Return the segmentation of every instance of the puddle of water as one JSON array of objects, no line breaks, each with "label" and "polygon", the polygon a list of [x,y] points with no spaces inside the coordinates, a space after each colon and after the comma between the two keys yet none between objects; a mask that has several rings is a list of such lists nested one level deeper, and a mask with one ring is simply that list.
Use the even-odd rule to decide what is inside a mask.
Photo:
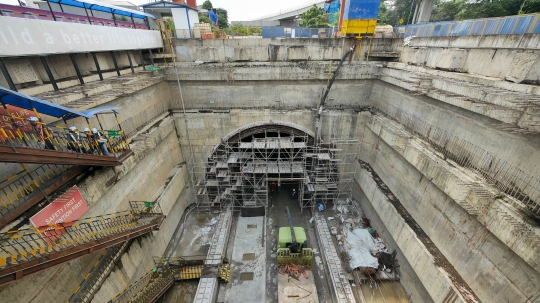
[{"label": "puddle of water", "polygon": [[410,303],[406,294],[402,286],[399,282],[391,281],[385,281],[383,282],[379,282],[379,287],[370,287],[369,284],[365,284],[361,285],[361,287],[364,297],[366,303]]}]

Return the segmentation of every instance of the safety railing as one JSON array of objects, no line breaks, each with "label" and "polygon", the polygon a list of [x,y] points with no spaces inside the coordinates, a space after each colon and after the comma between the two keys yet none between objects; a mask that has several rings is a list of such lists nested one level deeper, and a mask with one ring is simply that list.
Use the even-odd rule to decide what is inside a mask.
[{"label": "safety railing", "polygon": [[90,154],[97,155],[104,155],[120,153],[129,150],[129,145],[123,130],[99,130],[97,134],[90,132],[69,131],[65,128],[57,126],[55,128],[47,127],[41,122],[35,122],[33,127],[20,128],[15,121],[11,122],[2,121],[0,124],[0,146],[13,147],[16,149],[17,147],[65,152]]},{"label": "safety railing", "polygon": [[262,38],[331,38],[338,31],[338,27],[324,28],[314,28],[292,27],[279,27],[270,26],[266,27],[262,27]]},{"label": "safety railing", "polygon": [[84,254],[120,243],[145,233],[160,224],[163,217],[161,209],[156,202],[138,211],[134,209],[126,211],[67,222],[0,233],[0,285],[60,263],[65,262]]},{"label": "safety railing", "polygon": [[8,222],[14,212],[18,212],[24,205],[22,212],[35,204],[27,205],[37,195],[41,194],[38,200],[36,197],[36,203],[47,195],[44,191],[51,192],[65,183],[63,182],[55,183],[59,180],[66,181],[76,176],[77,172],[69,173],[74,167],[70,165],[64,165],[44,164],[30,171],[24,165],[22,171],[9,177],[0,183],[0,226]]},{"label": "safety railing", "polygon": [[68,301],[68,303],[86,303],[91,301],[106,279],[112,271],[116,263],[123,254],[131,242],[132,241],[128,241],[117,245],[108,249],[106,253],[95,263],[92,269],[88,272],[83,281],[76,289]]},{"label": "safety railing", "polygon": [[489,184],[506,194],[521,202],[525,208],[536,215],[540,215],[540,180],[535,176],[529,174],[507,162],[499,158],[477,145],[462,139],[444,130],[430,124],[413,115],[409,114],[394,106],[385,103],[376,105],[376,111],[387,117],[400,123],[406,130],[428,142],[439,152],[446,158],[450,159],[459,165],[475,172],[480,176]]},{"label": "safety railing", "polygon": [[25,198],[41,188],[48,183],[68,170],[73,166],[67,165],[60,165],[47,164],[39,166],[30,172],[22,171],[9,177],[0,183],[0,217],[4,210],[8,210],[17,207]]},{"label": "safety railing", "polygon": [[38,9],[26,6],[17,6],[5,4],[0,4],[0,15],[4,16],[29,19],[54,21],[84,24],[88,24],[113,27],[144,29],[148,29],[146,23],[124,21],[108,19],[91,16],[85,16],[61,12],[54,12],[54,17],[49,10]]},{"label": "safety railing", "polygon": [[146,274],[136,282],[129,286],[121,293],[109,301],[109,303],[132,303],[139,302],[143,303],[154,302],[174,283],[175,279],[174,277],[175,271],[169,268],[162,268],[160,269],[154,269]]},{"label": "safety railing", "polygon": [[286,264],[291,262],[297,264],[301,264],[311,266],[313,257],[313,250],[310,248],[302,248],[302,251],[299,253],[291,253],[289,248],[278,248],[277,253],[277,258],[278,264]]},{"label": "safety railing", "polygon": [[430,23],[419,24],[400,26],[394,27],[394,31],[399,38],[411,37],[411,36],[422,37],[442,37],[465,36],[502,35],[531,33],[536,34],[540,34],[540,14],[529,14],[525,15],[509,16],[503,17],[479,19],[459,21],[450,21]]}]

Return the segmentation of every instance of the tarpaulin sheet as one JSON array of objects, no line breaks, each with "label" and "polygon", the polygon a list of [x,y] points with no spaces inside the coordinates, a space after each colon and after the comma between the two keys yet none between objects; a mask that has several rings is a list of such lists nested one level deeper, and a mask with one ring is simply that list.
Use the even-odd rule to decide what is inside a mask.
[{"label": "tarpaulin sheet", "polygon": [[372,256],[372,254],[377,252],[373,239],[371,235],[367,229],[361,229],[357,228],[350,231],[346,235],[344,243],[344,247],[347,252],[351,258],[349,262],[351,270],[358,267],[365,267],[378,268],[378,259]]}]

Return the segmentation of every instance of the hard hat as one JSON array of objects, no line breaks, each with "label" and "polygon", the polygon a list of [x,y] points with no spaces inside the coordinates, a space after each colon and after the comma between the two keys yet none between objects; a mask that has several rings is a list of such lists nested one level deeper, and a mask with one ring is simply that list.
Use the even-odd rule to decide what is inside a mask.
[{"label": "hard hat", "polygon": [[95,133],[97,133],[98,132],[96,128],[92,128],[92,132]]},{"label": "hard hat", "polygon": [[83,132],[84,131],[85,132],[89,132],[90,130],[88,127],[84,128]]},{"label": "hard hat", "polygon": [[31,116],[28,118],[29,121],[36,122],[40,120],[38,118],[34,116]]},{"label": "hard hat", "polygon": [[78,130],[77,129],[77,127],[75,126],[71,126],[70,125],[69,130],[74,131]]}]

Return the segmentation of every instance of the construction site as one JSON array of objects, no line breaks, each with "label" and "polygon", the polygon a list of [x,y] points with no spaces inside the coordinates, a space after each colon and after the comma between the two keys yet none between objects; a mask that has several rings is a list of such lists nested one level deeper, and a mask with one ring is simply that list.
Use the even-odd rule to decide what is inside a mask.
[{"label": "construction site", "polygon": [[[328,30],[312,37],[295,36],[293,28],[284,29],[282,37],[201,38],[200,27],[189,26],[192,7],[174,3],[176,9],[185,9],[189,28],[182,35],[168,33],[162,20],[146,12],[113,7],[81,4],[82,20],[68,10],[29,12],[37,18],[25,18],[21,7],[0,5],[0,94],[0,302],[223,302],[466,303],[540,302],[540,55],[540,14],[436,23],[415,24],[359,36],[329,37]],[[128,21],[102,21],[98,11],[129,17]],[[157,12],[172,4],[165,1],[147,6]],[[60,7],[61,0],[49,2]]]}]

